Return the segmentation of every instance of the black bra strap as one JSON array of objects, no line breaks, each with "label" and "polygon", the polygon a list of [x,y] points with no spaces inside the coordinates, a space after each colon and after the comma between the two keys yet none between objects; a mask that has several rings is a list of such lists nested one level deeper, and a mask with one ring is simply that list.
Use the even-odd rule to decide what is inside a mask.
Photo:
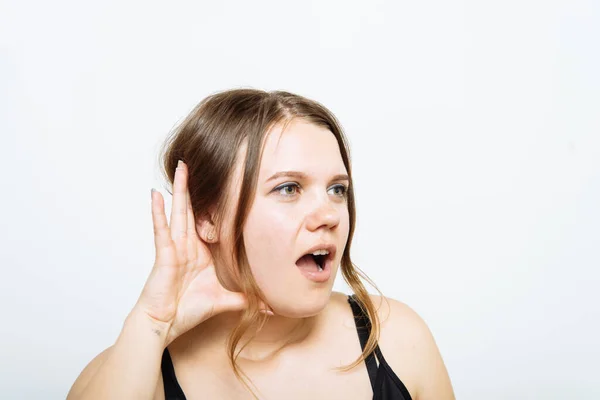
[{"label": "black bra strap", "polygon": [[[361,309],[355,294],[353,294],[348,296],[348,301],[351,305],[358,334],[361,348],[364,351],[370,332],[371,324],[368,315]],[[371,384],[374,392],[375,390],[375,385],[377,370],[378,369],[375,357],[373,353],[372,353],[367,356],[365,360]],[[375,352],[376,354],[378,351],[378,347],[377,345]]]},{"label": "black bra strap", "polygon": [[163,379],[165,395],[165,400],[185,400],[185,396],[177,380],[175,373],[174,367],[169,352],[167,348],[165,348],[162,358],[161,367]]}]

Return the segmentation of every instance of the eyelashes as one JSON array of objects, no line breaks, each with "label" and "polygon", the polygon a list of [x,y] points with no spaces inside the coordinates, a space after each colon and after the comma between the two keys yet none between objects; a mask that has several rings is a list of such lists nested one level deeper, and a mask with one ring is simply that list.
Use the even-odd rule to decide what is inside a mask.
[{"label": "eyelashes", "polygon": [[[300,185],[296,183],[286,183],[275,188],[273,191],[279,191],[282,196],[287,197],[291,197],[297,194],[297,190],[300,189]],[[330,189],[340,190],[343,192],[340,194],[336,194],[336,196],[342,198],[346,199],[348,192],[348,187],[343,184],[338,184],[331,187]],[[290,188],[296,188],[295,192],[291,193],[288,192],[284,193],[283,190]]]}]

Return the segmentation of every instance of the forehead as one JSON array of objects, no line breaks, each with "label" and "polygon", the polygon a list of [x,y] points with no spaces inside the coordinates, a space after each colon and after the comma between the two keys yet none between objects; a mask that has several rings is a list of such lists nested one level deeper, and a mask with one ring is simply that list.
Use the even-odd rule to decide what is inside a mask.
[{"label": "forehead", "polygon": [[275,125],[266,135],[259,175],[259,179],[264,179],[279,171],[288,170],[302,171],[308,174],[335,174],[347,172],[342,159],[338,143],[332,132],[326,128],[298,119],[294,119],[283,129],[283,124]]}]

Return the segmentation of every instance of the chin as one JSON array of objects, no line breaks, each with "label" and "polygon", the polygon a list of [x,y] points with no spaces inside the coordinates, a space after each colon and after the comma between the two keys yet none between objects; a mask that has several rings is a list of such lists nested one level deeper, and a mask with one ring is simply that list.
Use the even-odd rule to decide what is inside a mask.
[{"label": "chin", "polygon": [[275,315],[290,318],[306,318],[316,316],[326,308],[329,303],[332,291],[332,288],[320,288],[317,290],[308,291],[304,294],[296,292],[292,295],[288,295],[284,300],[271,303],[269,304],[275,313]]}]

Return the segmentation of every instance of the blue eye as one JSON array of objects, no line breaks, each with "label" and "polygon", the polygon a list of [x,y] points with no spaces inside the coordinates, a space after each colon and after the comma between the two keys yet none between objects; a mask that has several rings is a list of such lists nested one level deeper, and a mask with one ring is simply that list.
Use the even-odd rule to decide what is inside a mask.
[{"label": "blue eye", "polygon": [[346,197],[347,196],[347,192],[348,188],[344,185],[340,184],[332,187],[332,189],[341,189],[343,190],[341,194],[338,196],[342,197]]},{"label": "blue eye", "polygon": [[299,188],[299,185],[294,183],[289,183],[278,187],[275,189],[273,190],[280,191],[280,194],[282,194],[287,197],[294,194],[296,193],[292,193],[290,194],[289,192],[283,193],[281,193],[281,190],[288,188]]},{"label": "blue eye", "polygon": [[[295,183],[288,183],[278,187],[273,190],[278,191],[285,197],[290,197],[297,194],[297,190],[301,187]],[[344,198],[347,196],[348,186],[341,184],[331,187],[330,189],[336,190],[341,190],[341,193],[335,195]],[[285,189],[289,189],[292,188],[296,190],[291,193]],[[281,191],[286,190],[285,193]]]}]

